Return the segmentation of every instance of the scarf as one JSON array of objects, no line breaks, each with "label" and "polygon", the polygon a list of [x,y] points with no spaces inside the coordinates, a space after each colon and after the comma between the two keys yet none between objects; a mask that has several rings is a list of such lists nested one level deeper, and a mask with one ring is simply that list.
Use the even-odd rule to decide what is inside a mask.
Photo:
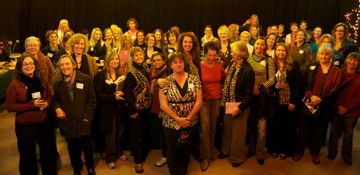
[{"label": "scarf", "polygon": [[238,76],[237,76],[239,72],[242,67],[240,63],[240,67],[236,67],[236,62],[232,62],[229,66],[229,67],[228,73],[225,79],[224,86],[222,90],[222,94],[220,106],[225,106],[225,103],[228,102],[236,102],[235,95],[236,88],[236,84]]},{"label": "scarf", "polygon": [[20,82],[22,82],[26,87],[27,92],[26,96],[26,100],[29,101],[33,100],[32,94],[38,92],[40,92],[40,94],[43,94],[44,90],[44,87],[42,85],[40,80],[35,76],[32,77],[32,78],[22,73],[20,73]]}]

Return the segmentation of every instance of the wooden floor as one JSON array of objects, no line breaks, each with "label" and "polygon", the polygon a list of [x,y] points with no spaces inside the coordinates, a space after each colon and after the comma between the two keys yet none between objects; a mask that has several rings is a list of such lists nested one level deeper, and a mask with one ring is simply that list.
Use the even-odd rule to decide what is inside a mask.
[{"label": "wooden floor", "polygon": [[[331,161],[326,158],[327,148],[323,146],[321,153],[321,165],[314,165],[311,161],[310,155],[307,151],[305,155],[298,163],[289,158],[285,160],[273,159],[269,156],[266,156],[265,165],[258,165],[254,157],[247,160],[244,164],[237,168],[233,168],[228,160],[225,159],[221,160],[216,159],[210,163],[209,169],[205,172],[201,172],[199,164],[196,160],[192,159],[191,160],[188,174],[193,175],[271,175],[360,175],[360,128],[358,124],[356,130],[354,139],[353,166],[347,166],[339,155],[335,160]],[[19,174],[18,169],[18,162],[19,158],[14,128],[14,113],[9,113],[4,109],[4,105],[0,105],[0,175],[15,175]],[[136,174],[133,167],[133,162],[127,151],[127,154],[130,159],[127,161],[118,161],[116,169],[112,170],[105,165],[104,161],[99,158],[99,155],[95,155],[96,169],[97,175],[132,175]],[[144,175],[163,175],[168,174],[167,166],[159,168],[154,166],[155,161],[161,156],[160,150],[155,150],[150,153],[144,165]],[[72,169],[69,161],[69,157],[66,148],[66,141],[59,135],[57,142],[62,164],[59,175],[72,175]],[[83,174],[87,174],[85,170],[84,170]]]}]

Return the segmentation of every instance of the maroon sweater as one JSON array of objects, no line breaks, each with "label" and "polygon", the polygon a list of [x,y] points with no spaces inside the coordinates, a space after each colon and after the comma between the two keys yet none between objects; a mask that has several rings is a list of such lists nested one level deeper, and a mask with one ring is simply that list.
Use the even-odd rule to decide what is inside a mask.
[{"label": "maroon sweater", "polygon": [[344,85],[345,83],[344,89],[340,90],[339,97],[336,104],[344,107],[347,108],[347,112],[343,115],[346,117],[359,117],[360,115],[360,74],[358,73],[352,74],[344,73],[345,78]]},{"label": "maroon sweater", "polygon": [[[48,115],[49,107],[42,111],[37,107],[35,107],[33,100],[29,101],[26,99],[27,93],[26,86],[21,82],[17,79],[14,79],[9,86],[7,91],[6,102],[6,107],[9,112],[16,112],[16,116],[15,120],[20,123],[27,124],[35,123],[43,121]],[[50,106],[52,99],[51,92],[49,86],[45,86],[43,85],[45,90],[44,90],[43,94],[41,94],[42,99],[44,99],[48,102],[49,106]]]}]

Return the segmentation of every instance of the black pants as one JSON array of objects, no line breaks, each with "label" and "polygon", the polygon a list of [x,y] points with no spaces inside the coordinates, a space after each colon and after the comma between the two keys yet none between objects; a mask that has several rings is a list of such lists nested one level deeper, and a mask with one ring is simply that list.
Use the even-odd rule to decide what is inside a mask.
[{"label": "black pants", "polygon": [[40,152],[40,159],[42,174],[45,175],[52,175],[57,174],[57,165],[56,167],[57,152],[56,147],[54,147],[55,142],[54,129],[47,118],[45,121],[37,123],[31,124],[22,124],[18,122],[15,123],[15,130],[17,138],[18,149],[20,157],[19,166],[20,174],[33,175],[38,175],[38,169],[36,151],[36,144],[38,144]]},{"label": "black pants", "polygon": [[137,164],[142,163],[146,160],[147,155],[151,148],[151,134],[150,130],[151,122],[151,118],[148,110],[143,110],[139,112],[139,117],[134,119],[135,118],[130,118],[129,121],[129,133],[130,141],[129,145],[130,149],[134,156],[134,163]]},{"label": "black pants", "polygon": [[85,161],[87,169],[94,169],[94,165],[92,143],[90,136],[85,136],[87,137],[79,138],[65,138],[68,144],[68,146],[67,146],[71,162],[72,168],[73,166],[74,173],[80,173],[82,169],[82,165],[81,156],[82,152],[84,152]]},{"label": "black pants", "polygon": [[157,139],[160,143],[160,145],[162,152],[162,157],[165,157],[166,159],[167,145],[165,135],[162,123],[162,118],[158,118],[158,115],[153,113],[151,115],[153,116],[154,120],[154,124],[155,128],[154,126],[155,131],[154,131],[153,135],[156,134],[158,135]]},{"label": "black pants", "polygon": [[178,142],[179,136],[182,132],[184,130],[179,130],[171,129],[164,127],[164,130],[167,143],[167,158],[169,171],[171,175],[186,175],[188,167],[190,160],[190,156],[192,145],[193,138],[196,127],[188,128],[186,129],[191,130],[191,134],[189,135],[190,139],[190,140],[189,144],[185,146],[183,145],[179,145]]},{"label": "black pants", "polygon": [[284,154],[288,156],[291,156],[294,152],[294,151],[296,144],[297,128],[296,124],[296,120],[297,116],[296,111],[289,111],[288,109],[288,105],[281,105],[277,107],[276,114],[273,118],[269,120],[268,125],[268,132],[267,137],[268,151],[269,153]]},{"label": "black pants", "polygon": [[119,152],[120,154],[122,150],[121,140],[123,139],[125,123],[124,119],[124,115],[123,110],[119,110],[114,114],[113,127],[111,132],[104,134],[105,135],[106,155],[106,162],[108,163],[112,162],[116,162],[116,161],[119,156]]}]

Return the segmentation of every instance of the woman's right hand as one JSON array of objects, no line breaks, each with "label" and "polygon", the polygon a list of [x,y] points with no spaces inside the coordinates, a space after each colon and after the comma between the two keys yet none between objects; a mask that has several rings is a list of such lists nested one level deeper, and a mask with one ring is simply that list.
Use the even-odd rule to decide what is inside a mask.
[{"label": "woman's right hand", "polygon": [[322,99],[317,96],[314,95],[310,97],[311,101],[315,107],[317,105],[322,101],[320,100]]},{"label": "woman's right hand", "polygon": [[166,87],[169,83],[165,78],[159,78],[157,81],[158,84],[160,88],[162,88]]},{"label": "woman's right hand", "polygon": [[253,94],[256,95],[260,95],[260,93],[259,86],[255,84],[253,90]]},{"label": "woman's right hand", "polygon": [[61,108],[59,108],[55,109],[55,110],[57,118],[61,119],[65,119],[66,118],[66,114],[65,113]]},{"label": "woman's right hand", "polygon": [[179,117],[177,120],[177,121],[180,125],[181,127],[186,128],[190,126],[190,122],[187,118]]},{"label": "woman's right hand", "polygon": [[125,100],[123,97],[124,93],[121,91],[117,91],[113,94],[115,95],[115,99],[118,100]]}]

